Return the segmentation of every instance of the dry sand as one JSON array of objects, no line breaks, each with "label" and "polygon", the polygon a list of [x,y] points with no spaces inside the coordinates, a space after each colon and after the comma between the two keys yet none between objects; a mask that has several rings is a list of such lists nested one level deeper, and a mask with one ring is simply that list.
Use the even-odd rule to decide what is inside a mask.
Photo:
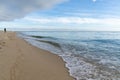
[{"label": "dry sand", "polygon": [[56,55],[53,54],[47,51],[45,51],[43,50],[30,45],[26,41],[22,39],[17,37],[15,32],[9,32],[5,33],[1,31],[0,32],[0,80],[74,80],[74,78],[70,77],[67,68],[65,68],[65,64],[61,58]]}]

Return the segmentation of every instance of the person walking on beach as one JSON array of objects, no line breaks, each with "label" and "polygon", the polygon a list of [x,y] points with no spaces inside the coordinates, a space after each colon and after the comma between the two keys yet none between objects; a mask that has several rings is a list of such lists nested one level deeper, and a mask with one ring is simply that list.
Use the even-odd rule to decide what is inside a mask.
[{"label": "person walking on beach", "polygon": [[4,28],[4,32],[6,32],[6,28]]}]

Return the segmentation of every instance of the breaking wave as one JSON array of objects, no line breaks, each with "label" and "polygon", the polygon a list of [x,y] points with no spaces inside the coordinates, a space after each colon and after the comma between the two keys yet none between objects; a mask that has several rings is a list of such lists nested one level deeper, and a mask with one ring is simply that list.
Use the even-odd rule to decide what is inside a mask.
[{"label": "breaking wave", "polygon": [[[96,38],[84,39],[74,39],[62,38],[47,36],[39,35],[41,36],[31,35],[26,35],[22,34],[24,35],[20,36],[29,42],[33,45],[46,50],[51,51],[51,52],[56,54],[63,58],[63,59],[66,63],[66,67],[70,68],[69,69],[70,75],[74,77],[78,80],[120,80],[120,39],[116,39],[110,38],[111,39],[101,38],[99,40],[98,36],[96,40]],[[109,33],[104,33],[105,35]],[[49,32],[48,33],[49,35]]]}]

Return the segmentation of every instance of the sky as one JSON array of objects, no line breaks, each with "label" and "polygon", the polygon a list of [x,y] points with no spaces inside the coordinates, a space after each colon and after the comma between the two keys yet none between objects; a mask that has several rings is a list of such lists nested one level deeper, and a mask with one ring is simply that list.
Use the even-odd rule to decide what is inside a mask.
[{"label": "sky", "polygon": [[55,30],[71,30],[90,31],[120,31],[120,0],[0,0],[0,27],[1,29],[5,27],[14,30]]}]

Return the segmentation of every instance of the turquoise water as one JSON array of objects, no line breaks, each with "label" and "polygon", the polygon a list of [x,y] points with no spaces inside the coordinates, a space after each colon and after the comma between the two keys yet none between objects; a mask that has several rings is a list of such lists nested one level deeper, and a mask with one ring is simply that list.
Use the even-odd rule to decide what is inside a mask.
[{"label": "turquoise water", "polygon": [[48,31],[34,32],[30,31],[32,32],[19,32],[21,33],[20,36],[29,42],[33,45],[46,50],[53,52],[53,53],[58,55],[63,58],[63,59],[66,63],[66,67],[70,68],[69,69],[70,75],[74,77],[78,80],[120,80],[120,32],[88,32],[70,31]]}]

